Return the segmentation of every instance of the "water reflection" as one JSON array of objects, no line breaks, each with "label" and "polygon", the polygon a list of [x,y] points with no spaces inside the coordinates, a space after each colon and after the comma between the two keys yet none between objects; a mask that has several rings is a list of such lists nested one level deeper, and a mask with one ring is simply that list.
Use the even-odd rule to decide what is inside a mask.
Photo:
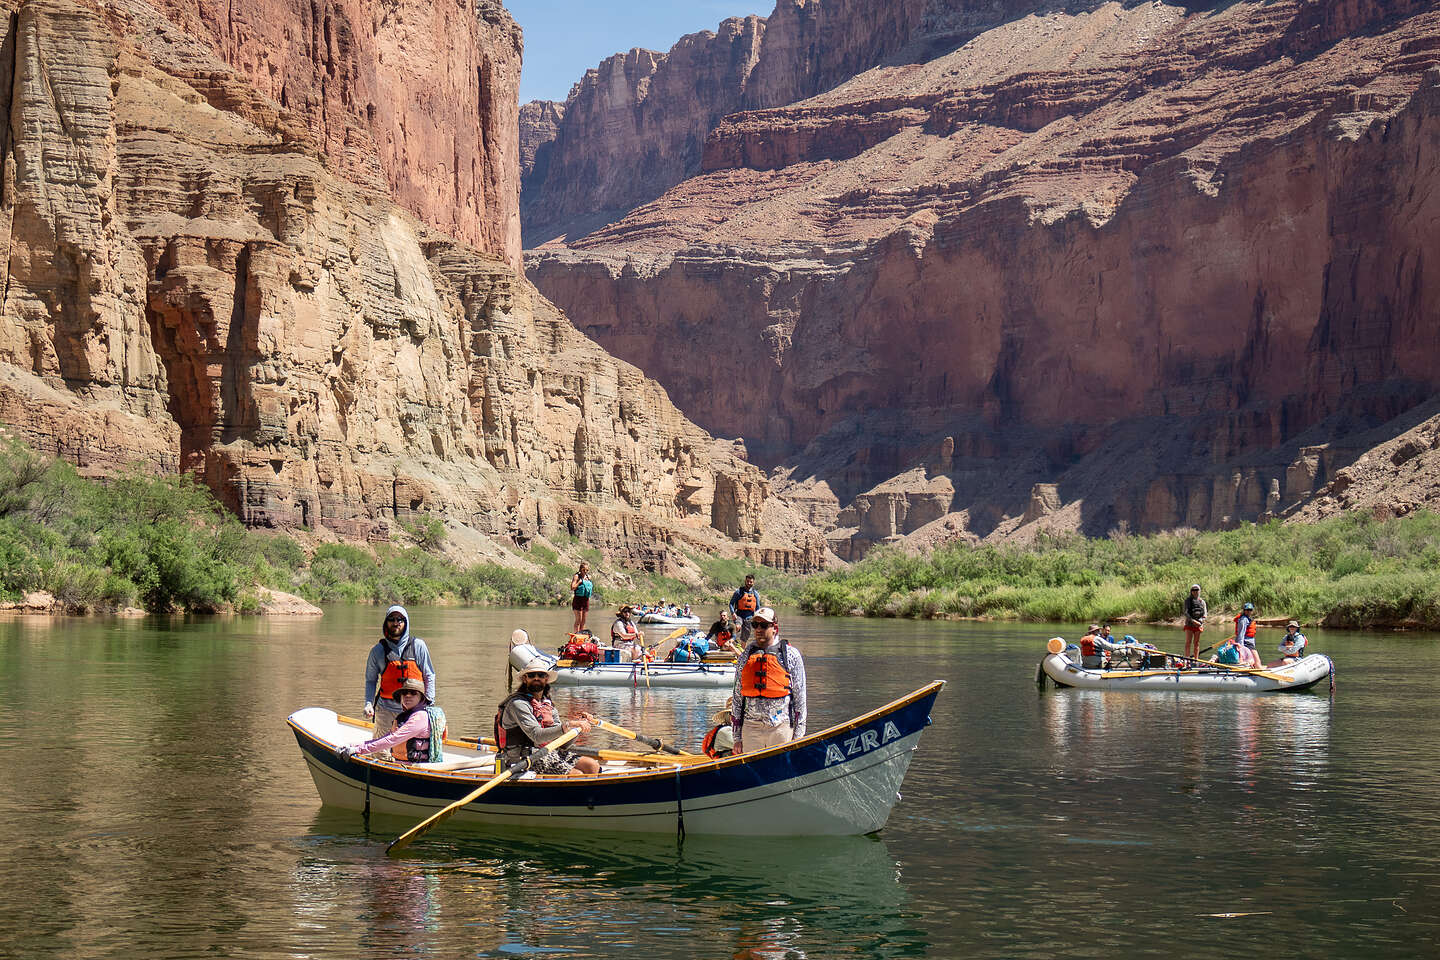
[{"label": "water reflection", "polygon": [[926,955],[929,940],[905,908],[908,899],[898,863],[878,838],[688,838],[683,845],[668,837],[568,832],[498,832],[470,829],[432,836],[405,861],[385,861],[380,842],[405,824],[376,819],[376,834],[368,840],[354,835],[359,825],[355,817],[322,811],[311,826],[307,855],[295,875],[296,914],[324,918],[342,885],[365,903],[362,946],[422,956],[413,943],[442,916],[451,924],[462,914],[475,936],[471,943],[479,956],[563,950],[568,956],[613,955],[616,948],[643,948],[654,955],[757,957],[901,957]]}]

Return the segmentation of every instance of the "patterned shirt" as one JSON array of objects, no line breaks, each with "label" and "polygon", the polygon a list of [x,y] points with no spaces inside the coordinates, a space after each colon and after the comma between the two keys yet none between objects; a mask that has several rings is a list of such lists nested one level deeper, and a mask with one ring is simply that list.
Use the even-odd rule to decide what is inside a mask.
[{"label": "patterned shirt", "polygon": [[[753,723],[771,727],[780,726],[794,717],[794,739],[804,737],[807,722],[806,679],[803,658],[795,646],[787,643],[785,667],[791,678],[791,694],[780,698],[746,697],[741,694],[743,667],[752,653],[762,649],[761,645],[750,643],[737,661],[736,677],[733,690],[732,727],[737,741],[742,739],[742,723]],[[780,642],[778,638],[765,650],[773,652]]]}]

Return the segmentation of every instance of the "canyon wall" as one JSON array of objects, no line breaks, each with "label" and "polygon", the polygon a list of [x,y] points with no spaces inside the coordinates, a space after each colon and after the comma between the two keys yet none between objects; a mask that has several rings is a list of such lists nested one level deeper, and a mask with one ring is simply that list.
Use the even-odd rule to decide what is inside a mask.
[{"label": "canyon wall", "polygon": [[[601,547],[617,562],[675,574],[687,568],[686,551],[736,552],[800,571],[821,563],[823,544],[774,499],[761,472],[682,416],[657,384],[584,337],[508,263],[501,249],[478,250],[417,218],[385,175],[362,176],[334,151],[348,143],[325,118],[349,103],[323,80],[300,112],[277,103],[216,55],[214,34],[193,34],[144,0],[8,0],[0,66],[6,71],[0,247],[6,251],[0,297],[0,418],[33,443],[98,474],[138,461],[162,470],[192,470],[251,526],[310,527],[349,538],[385,538],[396,521],[431,513],[464,522],[504,547],[542,536],[573,536]],[[320,77],[363,77],[368,67],[322,56]],[[308,76],[297,59],[284,71]],[[519,49],[501,37],[502,54]]]},{"label": "canyon wall", "polygon": [[245,77],[253,88],[309,127],[333,171],[350,181],[387,184],[396,201],[427,225],[518,265],[520,256],[518,94],[523,44],[520,31],[500,0],[201,0],[149,0],[166,17]]},{"label": "canyon wall", "polygon": [[1293,509],[1328,483],[1381,430],[1440,389],[1440,281],[1430,269],[1440,206],[1430,187],[1440,176],[1440,11],[1414,0],[1291,3],[1076,4],[1006,21],[936,55],[889,63],[801,103],[731,115],[710,132],[700,174],[566,248],[528,254],[530,277],[592,337],[664,382],[679,405],[715,434],[743,437],[752,456],[780,469],[776,481],[797,510],[833,525],[831,546],[853,557],[880,541],[1023,535],[1036,529],[1128,530],[1224,526]]},{"label": "canyon wall", "polygon": [[[769,17],[727,18],[716,29],[682,37],[666,54],[636,48],[609,58],[583,74],[564,105],[564,120],[553,126],[521,127],[522,151],[532,156],[544,148],[548,155],[544,169],[527,178],[521,200],[527,249],[562,236],[573,240],[662,194],[668,188],[701,170],[706,137],[726,115],[736,111],[779,106],[825,91],[894,56],[922,57],[934,50],[954,46],[987,27],[1036,10],[1095,6],[1083,0],[832,0],[779,0]],[[538,112],[545,108],[538,102],[527,107]]]}]

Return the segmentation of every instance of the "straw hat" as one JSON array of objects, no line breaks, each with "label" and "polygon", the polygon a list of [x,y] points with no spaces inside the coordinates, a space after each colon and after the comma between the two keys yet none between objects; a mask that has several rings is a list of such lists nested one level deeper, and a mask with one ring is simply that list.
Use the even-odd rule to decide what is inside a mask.
[{"label": "straw hat", "polygon": [[537,657],[530,659],[519,672],[522,677],[526,674],[533,673],[544,673],[547,677],[547,683],[554,684],[558,678],[558,672],[552,669],[550,661],[543,657]]},{"label": "straw hat", "polygon": [[732,716],[733,700],[733,696],[727,699],[723,708],[717,711],[711,716],[710,721],[713,724],[726,723],[730,721]]}]

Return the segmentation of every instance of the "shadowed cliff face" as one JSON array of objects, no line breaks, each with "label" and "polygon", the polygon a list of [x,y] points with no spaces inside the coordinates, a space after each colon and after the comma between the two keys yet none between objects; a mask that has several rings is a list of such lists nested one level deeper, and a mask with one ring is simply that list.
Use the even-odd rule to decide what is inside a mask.
[{"label": "shadowed cliff face", "polygon": [[1425,264],[1436,207],[1440,17],[1428,3],[1358,1],[1345,3],[1087,4],[1007,20],[938,55],[898,59],[799,104],[731,115],[709,133],[702,172],[565,250],[540,250],[528,257],[531,278],[589,334],[658,377],[705,428],[744,438],[752,454],[782,469],[782,488],[796,505],[837,525],[831,543],[845,556],[887,539],[1019,534],[1044,525],[1090,531],[1228,525],[1298,504],[1362,451],[1351,440],[1399,416],[1440,388],[1440,347],[1431,321],[1440,291]]},{"label": "shadowed cliff face", "polygon": [[329,140],[304,116],[285,110],[212,55],[210,37],[195,38],[143,1],[36,0],[15,5],[0,46],[10,103],[0,241],[7,253],[0,313],[0,418],[38,445],[99,473],[138,460],[161,468],[194,470],[249,525],[323,527],[350,538],[384,538],[394,520],[431,512],[457,519],[503,543],[524,543],[536,535],[580,537],[625,563],[676,574],[688,563],[677,548],[728,551],[728,537],[743,538],[742,553],[803,571],[820,563],[822,544],[811,532],[780,543],[762,530],[762,517],[787,518],[758,471],[682,416],[657,384],[586,339],[505,261],[427,228],[392,198],[386,180],[355,183],[338,176]]}]

